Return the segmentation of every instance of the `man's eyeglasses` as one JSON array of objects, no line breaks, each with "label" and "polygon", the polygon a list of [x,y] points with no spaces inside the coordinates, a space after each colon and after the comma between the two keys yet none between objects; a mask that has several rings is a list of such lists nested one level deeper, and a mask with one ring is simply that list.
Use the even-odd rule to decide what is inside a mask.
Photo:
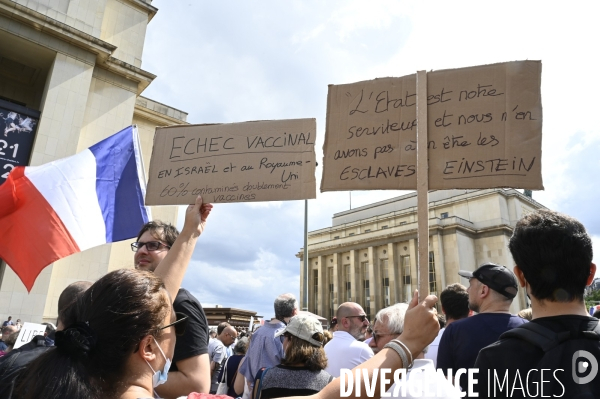
[{"label": "man's eyeglasses", "polygon": [[375,331],[373,331],[372,336],[372,338],[375,344],[377,345],[377,341],[379,337],[393,335],[397,336],[401,334],[401,332],[399,333],[387,333],[381,334],[383,333],[378,333]]},{"label": "man's eyeglasses", "polygon": [[365,322],[363,321],[368,320],[367,315],[358,315],[356,316],[346,316],[346,318],[359,318],[361,322]]},{"label": "man's eyeglasses", "polygon": [[131,248],[133,252],[136,252],[142,248],[142,247],[146,246],[147,251],[156,251],[163,247],[168,249],[172,248],[171,247],[158,241],[151,241],[147,242],[137,242],[131,243]]},{"label": "man's eyeglasses", "polygon": [[179,336],[183,335],[185,332],[188,320],[187,316],[185,314],[181,313],[176,313],[176,321],[172,323],[165,326],[159,328],[160,330],[173,326],[175,330],[175,335]]}]

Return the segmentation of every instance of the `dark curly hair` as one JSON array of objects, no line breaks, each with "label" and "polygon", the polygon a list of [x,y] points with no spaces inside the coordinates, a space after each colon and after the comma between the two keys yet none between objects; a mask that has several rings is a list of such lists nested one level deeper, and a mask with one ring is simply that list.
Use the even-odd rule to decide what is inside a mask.
[{"label": "dark curly hair", "polygon": [[146,231],[150,232],[152,236],[159,240],[164,241],[169,246],[173,246],[174,243],[179,234],[179,232],[176,227],[169,223],[166,223],[159,220],[155,220],[147,223],[143,226],[138,234],[136,242],[137,240],[138,242],[140,238]]},{"label": "dark curly hair", "polygon": [[509,243],[509,248],[516,264],[523,273],[531,288],[531,294],[539,300],[548,300],[554,302],[570,302],[576,300],[583,301],[584,290],[590,274],[590,269],[593,258],[592,242],[583,225],[572,217],[549,210],[539,210],[525,216],[517,222],[514,232]]}]

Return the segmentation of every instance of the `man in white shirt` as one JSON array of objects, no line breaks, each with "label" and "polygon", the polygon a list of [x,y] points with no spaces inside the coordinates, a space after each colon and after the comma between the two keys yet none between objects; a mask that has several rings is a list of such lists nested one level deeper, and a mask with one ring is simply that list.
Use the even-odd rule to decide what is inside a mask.
[{"label": "man in white shirt", "polygon": [[337,329],[333,334],[333,338],[324,348],[328,361],[328,365],[326,371],[334,377],[339,377],[341,373],[341,369],[351,369],[361,364],[373,356],[373,352],[369,346],[360,340],[364,339],[366,330],[369,325],[369,321],[363,309],[359,304],[352,302],[347,302],[340,305],[336,312],[337,324]]},{"label": "man in white shirt", "polygon": [[215,394],[218,387],[218,377],[222,367],[225,363],[228,356],[225,349],[232,344],[237,337],[237,331],[228,323],[221,323],[218,328],[217,333],[218,333],[217,337],[209,342],[208,350],[211,372],[211,388],[210,393]]}]

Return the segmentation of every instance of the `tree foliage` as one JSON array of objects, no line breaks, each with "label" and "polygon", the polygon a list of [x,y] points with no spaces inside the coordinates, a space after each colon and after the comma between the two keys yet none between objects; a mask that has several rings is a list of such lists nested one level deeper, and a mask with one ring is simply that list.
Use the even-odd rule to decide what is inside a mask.
[{"label": "tree foliage", "polygon": [[586,306],[586,310],[593,306],[600,304],[600,290],[594,290],[584,297],[585,302]]}]

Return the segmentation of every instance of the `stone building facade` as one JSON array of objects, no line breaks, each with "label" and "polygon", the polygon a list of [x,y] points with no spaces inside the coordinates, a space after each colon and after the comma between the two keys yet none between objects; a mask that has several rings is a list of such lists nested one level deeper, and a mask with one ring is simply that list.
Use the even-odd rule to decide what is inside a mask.
[{"label": "stone building facade", "polygon": [[[34,166],[72,155],[132,124],[138,124],[143,156],[147,174],[155,127],[186,123],[186,113],[140,95],[157,76],[141,68],[147,26],[158,10],[152,6],[152,0],[0,0],[0,96],[3,106],[23,107],[40,115],[29,163]],[[128,241],[104,245],[65,258],[44,269],[29,294],[12,270],[0,261],[0,319],[5,320],[7,316],[33,322],[56,321],[58,296],[67,285],[78,280],[94,281],[109,271],[125,267],[133,267],[133,256]],[[175,223],[177,219],[177,207],[152,208],[152,217]]]},{"label": "stone building facade", "polygon": [[[330,227],[308,233],[308,310],[330,319],[341,302],[352,301],[361,304],[371,319],[380,309],[398,302],[407,302],[418,285],[417,264],[417,194],[413,193],[335,214]],[[430,292],[437,295],[449,284],[458,283],[468,286],[468,282],[457,274],[459,270],[474,270],[483,263],[488,261],[504,265],[512,270],[514,264],[507,244],[517,221],[522,215],[544,207],[532,199],[513,189],[488,189],[484,190],[454,190],[434,191],[429,194],[429,267],[428,278]],[[514,313],[527,306],[526,293],[521,289],[510,309]],[[304,279],[302,252],[300,250],[301,300],[304,294],[302,287]]]}]

